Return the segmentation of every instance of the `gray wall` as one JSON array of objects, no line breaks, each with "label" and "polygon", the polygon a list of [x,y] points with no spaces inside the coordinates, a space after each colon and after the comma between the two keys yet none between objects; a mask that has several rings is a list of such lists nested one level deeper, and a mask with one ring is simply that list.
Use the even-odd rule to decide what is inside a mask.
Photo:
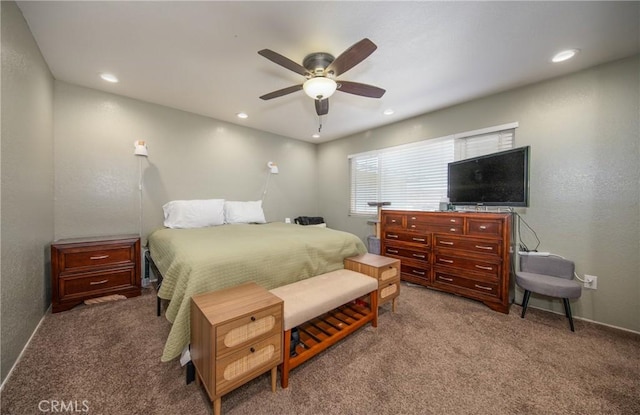
[{"label": "gray wall", "polygon": [[53,78],[20,12],[15,3],[1,1],[1,105],[2,109],[1,122],[1,288],[1,376],[3,381],[48,307],[50,300],[50,286],[48,274],[49,260],[48,247],[54,233],[53,208]]},{"label": "gray wall", "polygon": [[[516,146],[531,146],[531,161],[530,208],[517,210],[537,233],[542,242],[539,250],[552,252],[573,259],[580,274],[588,273],[599,277],[597,290],[584,290],[581,298],[572,305],[575,315],[599,322],[636,331],[640,331],[640,88],[640,64],[637,56],[549,81],[521,88],[463,104],[318,146],[318,168],[322,173],[319,190],[319,210],[329,222],[342,229],[364,237],[372,231],[366,224],[367,217],[349,217],[349,176],[347,155],[511,122],[520,122],[516,134]],[[561,311],[561,302],[533,297],[530,305]],[[528,236],[527,242],[530,247],[533,240]]]},{"label": "gray wall", "polygon": [[[278,163],[280,173],[270,177],[264,208],[267,221],[284,221],[285,217],[317,214],[316,146],[311,144],[120,96],[56,81],[54,98],[55,118],[55,238],[60,238],[128,233],[138,233],[140,225],[140,194],[138,185],[142,171],[143,236],[162,225],[163,218],[162,205],[170,200],[220,198],[245,201],[261,199],[268,174],[267,161]],[[135,139],[148,142],[149,158],[133,156]]]}]

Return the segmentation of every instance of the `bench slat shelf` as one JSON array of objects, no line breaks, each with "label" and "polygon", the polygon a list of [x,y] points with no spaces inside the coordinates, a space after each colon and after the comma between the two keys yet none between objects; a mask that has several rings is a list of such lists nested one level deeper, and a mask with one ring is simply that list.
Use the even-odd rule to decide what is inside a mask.
[{"label": "bench slat shelf", "polygon": [[[359,304],[346,304],[298,326],[301,342],[296,348],[297,356],[288,356],[291,344],[291,335],[290,330],[285,332],[283,349],[284,353],[284,360],[281,367],[287,367],[286,372],[300,365],[327,348],[344,338],[369,322],[374,322],[377,308],[377,296],[374,291],[369,306],[365,307]],[[344,319],[339,319],[337,315],[343,315]]]}]

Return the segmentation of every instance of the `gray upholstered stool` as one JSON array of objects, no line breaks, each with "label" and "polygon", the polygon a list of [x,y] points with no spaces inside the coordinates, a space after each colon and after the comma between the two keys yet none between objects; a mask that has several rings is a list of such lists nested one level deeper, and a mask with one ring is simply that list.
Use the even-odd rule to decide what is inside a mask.
[{"label": "gray upholstered stool", "polygon": [[569,300],[581,297],[581,285],[573,279],[574,275],[575,266],[573,262],[558,256],[538,256],[522,255],[520,258],[520,271],[516,273],[516,284],[525,290],[523,300],[521,317],[524,318],[530,296],[532,292],[539,294],[558,298],[562,298],[566,317],[569,319],[571,331],[575,331],[570,306]]}]

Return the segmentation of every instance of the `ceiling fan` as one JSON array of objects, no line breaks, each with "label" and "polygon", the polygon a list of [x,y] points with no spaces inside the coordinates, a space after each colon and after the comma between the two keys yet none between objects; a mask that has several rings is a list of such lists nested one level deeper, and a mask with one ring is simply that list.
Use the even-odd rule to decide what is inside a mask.
[{"label": "ceiling fan", "polygon": [[292,86],[271,92],[260,97],[264,100],[268,100],[286,95],[303,89],[308,96],[315,100],[316,113],[320,116],[327,114],[329,109],[328,99],[336,90],[356,95],[373,98],[380,98],[385,94],[385,90],[371,85],[354,82],[336,80],[337,77],[343,74],[361,62],[378,48],[371,40],[365,38],[353,45],[336,58],[327,52],[318,52],[307,55],[301,65],[269,49],[259,50],[259,54],[275,63],[301,75],[308,79],[302,84]]}]

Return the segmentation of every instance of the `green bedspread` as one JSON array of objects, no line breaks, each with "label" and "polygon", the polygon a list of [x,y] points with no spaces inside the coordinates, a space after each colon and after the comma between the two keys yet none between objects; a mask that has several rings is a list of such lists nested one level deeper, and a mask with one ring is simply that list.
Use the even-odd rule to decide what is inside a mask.
[{"label": "green bedspread", "polygon": [[159,297],[170,301],[166,314],[167,319],[173,323],[160,360],[168,361],[178,356],[190,340],[190,298],[195,294],[213,291],[251,281],[270,289],[323,273],[343,268],[343,259],[367,252],[364,243],[357,237],[349,233],[323,228],[280,223],[271,223],[259,225],[226,225],[194,229],[162,229],[154,232],[148,237],[151,256],[163,277]]}]

